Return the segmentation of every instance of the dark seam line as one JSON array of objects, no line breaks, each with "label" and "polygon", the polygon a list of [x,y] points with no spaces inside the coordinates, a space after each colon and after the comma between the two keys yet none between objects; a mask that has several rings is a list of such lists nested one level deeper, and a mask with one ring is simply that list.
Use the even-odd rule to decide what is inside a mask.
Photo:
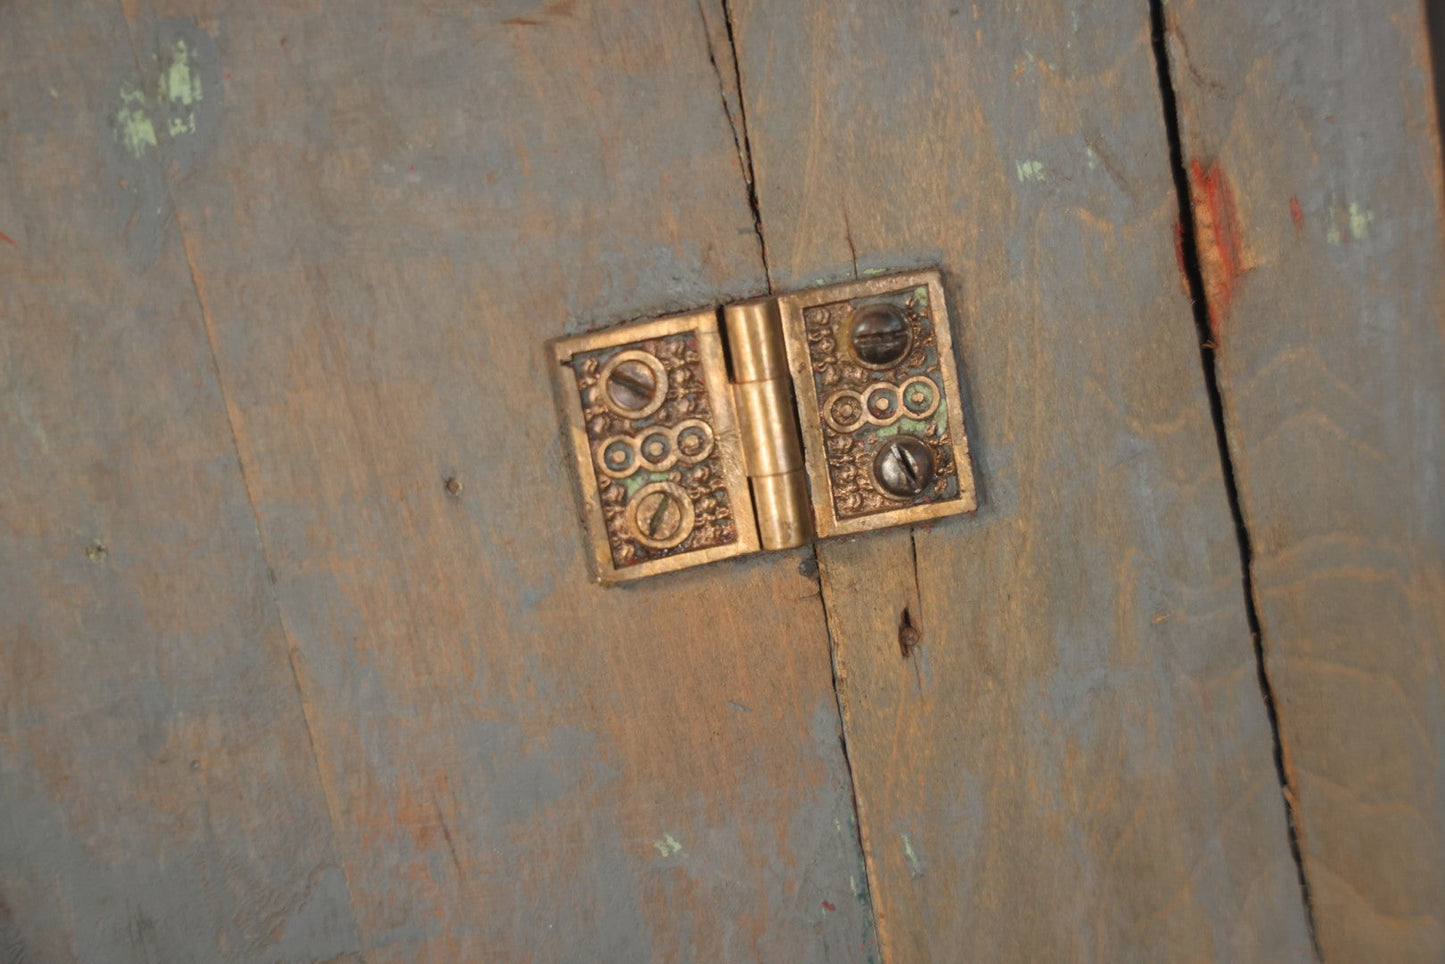
[{"label": "dark seam line", "polygon": [[[847,739],[846,724],[838,673],[838,654],[823,579],[822,568],[815,543],[812,547],[818,592],[828,646],[832,689],[839,722],[839,744],[843,759],[854,826],[854,839],[862,866],[861,893],[853,895],[861,898],[876,940],[878,936],[877,917],[872,898],[873,883],[868,854],[864,842],[856,779]],[[738,104],[738,120],[735,125],[728,107],[720,67],[709,43],[709,58],[722,88],[724,108],[740,158],[763,269],[769,293],[773,290],[754,171],[752,152],[746,117],[745,99],[732,12],[728,0],[720,0],[733,66]]]},{"label": "dark seam line", "polygon": [[812,545],[825,631],[829,647],[831,682],[839,718],[839,742],[845,766],[854,824],[854,836],[863,867],[862,878],[862,895],[854,894],[855,898],[861,896],[881,955],[882,951],[882,936],[878,929],[877,914],[872,898],[873,884],[871,867],[863,836],[863,819],[861,813],[856,780],[847,738],[847,730],[838,671],[838,656],[823,579],[822,565],[817,554],[817,544]]},{"label": "dark seam line", "polygon": [[741,75],[741,67],[735,35],[733,14],[728,0],[721,0],[726,32],[732,57],[739,109],[738,127],[741,133],[741,151],[748,202],[752,214],[754,231],[759,245],[760,256],[769,293],[774,290],[768,261],[751,147]]},{"label": "dark seam line", "polygon": [[1252,640],[1258,682],[1271,731],[1273,758],[1286,816],[1289,846],[1301,895],[1307,929],[1316,960],[1324,960],[1317,933],[1311,891],[1305,871],[1298,827],[1297,796],[1285,764],[1283,742],[1274,691],[1267,668],[1253,575],[1252,542],[1240,500],[1236,471],[1232,458],[1217,367],[1217,347],[1211,332],[1208,301],[1198,249],[1189,183],[1184,162],[1177,101],[1168,58],[1164,0],[1149,0],[1151,35],[1168,143],[1170,165],[1179,209],[1180,249],[1200,350],[1201,363],[1227,499],[1234,527],[1240,561],[1247,623]]}]

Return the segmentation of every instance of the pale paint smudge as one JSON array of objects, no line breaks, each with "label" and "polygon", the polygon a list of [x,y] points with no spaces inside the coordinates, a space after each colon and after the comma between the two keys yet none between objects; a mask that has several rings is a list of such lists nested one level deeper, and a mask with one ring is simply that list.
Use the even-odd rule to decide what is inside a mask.
[{"label": "pale paint smudge", "polygon": [[167,109],[183,108],[185,113],[162,118],[164,132],[172,139],[196,132],[195,105],[204,98],[200,75],[193,70],[194,54],[183,39],[178,39],[172,48],[169,66],[162,73],[158,82],[155,102],[151,103],[143,92],[130,83],[122,84],[119,93],[121,107],[116,116],[116,135],[127,151],[137,158],[159,146],[156,124],[152,114],[161,115]]},{"label": "pale paint smudge", "polygon": [[123,145],[134,157],[140,158],[148,148],[155,148],[158,142],[154,125],[145,108],[145,96],[129,84],[123,84],[119,91],[122,107],[116,116],[117,134]]},{"label": "pale paint smudge", "polygon": [[180,104],[189,107],[202,100],[202,88],[200,75],[191,71],[192,54],[183,39],[178,39],[174,46],[170,65],[161,78],[159,96],[175,104]]},{"label": "pale paint smudge", "polygon": [[652,844],[662,857],[666,858],[678,854],[682,849],[682,845],[669,833],[665,833],[663,837]]},{"label": "pale paint smudge", "polygon": [[1369,240],[1369,225],[1374,219],[1374,212],[1361,208],[1357,203],[1351,203],[1348,209],[1351,234],[1357,240]]},{"label": "pale paint smudge", "polygon": [[1035,160],[1016,161],[1016,178],[1021,183],[1029,182],[1042,183],[1045,179],[1042,162]]},{"label": "pale paint smudge", "polygon": [[922,875],[922,868],[919,860],[915,852],[908,833],[900,833],[900,838],[902,843],[905,856],[909,866],[910,874],[911,878],[916,879]]},{"label": "pale paint smudge", "polygon": [[1338,245],[1348,241],[1368,241],[1370,237],[1370,226],[1375,218],[1374,212],[1354,202],[1342,205],[1337,198],[1332,198],[1329,226],[1325,236],[1328,243]]}]

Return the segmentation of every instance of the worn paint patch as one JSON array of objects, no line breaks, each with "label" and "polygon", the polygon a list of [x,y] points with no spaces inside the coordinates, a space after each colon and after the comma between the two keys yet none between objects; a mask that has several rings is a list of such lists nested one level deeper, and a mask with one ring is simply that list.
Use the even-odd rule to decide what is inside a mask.
[{"label": "worn paint patch", "polygon": [[1369,225],[1374,221],[1374,213],[1352,202],[1348,207],[1349,221],[1352,236],[1357,240],[1369,240]]},{"label": "worn paint patch", "polygon": [[150,97],[134,83],[123,82],[118,92],[121,105],[115,116],[115,134],[127,152],[138,159],[161,146],[157,127],[172,139],[196,133],[197,127],[195,107],[203,100],[204,88],[200,73],[195,64],[195,52],[184,38],[178,38],[169,46],[168,62],[159,75],[154,96]]},{"label": "worn paint patch", "polygon": [[1332,197],[1329,212],[1329,224],[1326,230],[1326,241],[1334,246],[1350,242],[1366,241],[1370,240],[1370,227],[1375,217],[1374,212],[1355,202],[1344,203],[1336,197]]},{"label": "worn paint patch", "polygon": [[138,159],[148,150],[156,148],[158,144],[155,126],[146,107],[145,95],[130,84],[123,84],[118,92],[121,105],[115,116],[116,136],[128,153]]},{"label": "worn paint patch", "polygon": [[1247,270],[1242,234],[1230,183],[1224,171],[1215,163],[1206,165],[1194,160],[1189,170],[1190,194],[1194,220],[1196,248],[1204,283],[1211,334],[1215,344],[1219,343],[1221,322],[1228,317],[1240,278]]},{"label": "worn paint patch", "polygon": [[1375,218],[1374,212],[1356,202],[1344,202],[1336,196],[1332,196],[1329,208],[1329,221],[1325,236],[1328,243],[1337,245],[1353,242],[1367,241],[1371,238],[1370,227]]},{"label": "worn paint patch", "polygon": [[1042,183],[1045,179],[1042,163],[1037,160],[1025,160],[1016,162],[1016,178],[1021,183],[1031,182]]},{"label": "worn paint patch", "polygon": [[653,841],[652,845],[663,858],[674,856],[682,851],[682,845],[674,837],[671,833],[665,833],[662,838]]},{"label": "worn paint patch", "polygon": [[129,37],[117,38],[114,60],[119,71],[110,78],[111,102],[104,114],[98,149],[104,162],[103,183],[114,187],[113,204],[103,212],[138,267],[149,265],[160,252],[173,219],[168,177],[185,177],[214,150],[224,112],[217,41],[191,18],[156,21],[148,32],[151,43],[136,56]]},{"label": "worn paint patch", "polygon": [[168,100],[173,104],[189,107],[201,101],[203,94],[203,86],[199,73],[192,70],[193,53],[183,38],[178,38],[173,44],[169,66],[162,75],[158,93],[161,98]]},{"label": "worn paint patch", "polygon": [[923,875],[923,868],[909,835],[905,832],[900,832],[900,838],[904,854],[908,865],[911,879],[917,879]]}]

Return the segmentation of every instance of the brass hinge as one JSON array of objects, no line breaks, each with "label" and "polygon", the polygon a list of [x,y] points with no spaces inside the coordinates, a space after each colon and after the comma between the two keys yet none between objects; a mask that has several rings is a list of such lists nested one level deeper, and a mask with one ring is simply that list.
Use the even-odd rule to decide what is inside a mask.
[{"label": "brass hinge", "polygon": [[936,270],[877,277],[657,319],[558,341],[553,346],[582,493],[585,522],[597,580],[614,583],[764,549],[793,548],[814,538],[871,530],[975,510],[976,500],[941,277]]}]

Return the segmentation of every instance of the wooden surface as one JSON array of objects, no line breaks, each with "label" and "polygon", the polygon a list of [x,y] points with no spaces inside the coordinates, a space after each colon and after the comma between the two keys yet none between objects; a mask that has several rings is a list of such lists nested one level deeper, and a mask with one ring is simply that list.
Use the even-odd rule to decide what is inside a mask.
[{"label": "wooden surface", "polygon": [[[817,2],[798,12],[739,3],[741,70],[773,285],[782,288],[921,258],[944,264],[969,405],[966,415],[982,493],[977,518],[819,546],[847,738],[885,956],[891,960],[1133,960],[1167,956],[1229,960],[1307,960],[1310,949],[1244,610],[1238,561],[1192,326],[1173,251],[1175,205],[1146,8],[1121,2],[1059,15],[1054,6],[925,5],[881,19],[862,5]],[[898,637],[905,608],[920,635],[912,657],[903,657]]]},{"label": "wooden surface", "polygon": [[[30,960],[312,960],[360,950],[367,960],[867,960],[872,934],[817,588],[795,553],[609,591],[590,585],[543,343],[566,330],[761,288],[761,261],[702,19],[691,6],[375,5],[320,11],[285,4],[133,7],[94,4],[63,15],[33,5],[4,7],[6,187],[0,265],[6,274],[5,449],[4,764],[0,872],[8,941]],[[111,131],[123,83],[140,92],[161,133],[135,157]],[[196,106],[154,96],[183,41],[202,85]],[[85,558],[95,537],[110,547],[104,564]]]},{"label": "wooden surface", "polygon": [[[0,5],[0,950],[4,960],[547,961],[1307,960],[1312,950],[1242,589],[1241,562],[1175,239],[1176,199],[1146,6],[921,4],[881,14],[858,3],[539,1],[314,4],[129,1]],[[1233,197],[1242,245],[1205,261],[1264,636],[1321,942],[1328,960],[1440,957],[1442,555],[1439,171],[1418,10],[1382,4],[1350,16],[1171,5],[1171,52],[1197,197]],[[935,263],[945,271],[982,509],[974,516],[710,566],[615,590],[592,586],[545,344],[557,335],[762,292]]]},{"label": "wooden surface", "polygon": [[0,12],[1,116],[0,229],[13,243],[0,243],[0,955],[7,961],[309,960],[333,958],[359,946],[346,887],[279,617],[179,236],[173,230],[130,249],[136,196],[118,185],[121,178],[163,200],[158,171],[126,169],[112,148],[109,117],[118,77],[133,63],[117,7],[99,6],[83,19],[47,5],[10,6]]},{"label": "wooden surface", "polygon": [[1196,209],[1220,228],[1201,238],[1220,377],[1244,514],[1253,539],[1255,584],[1263,639],[1299,821],[1302,854],[1325,960],[1441,960],[1445,952],[1445,693],[1440,670],[1445,629],[1445,319],[1439,155],[1425,25],[1417,3],[1328,4],[1170,3],[1169,46]]}]

